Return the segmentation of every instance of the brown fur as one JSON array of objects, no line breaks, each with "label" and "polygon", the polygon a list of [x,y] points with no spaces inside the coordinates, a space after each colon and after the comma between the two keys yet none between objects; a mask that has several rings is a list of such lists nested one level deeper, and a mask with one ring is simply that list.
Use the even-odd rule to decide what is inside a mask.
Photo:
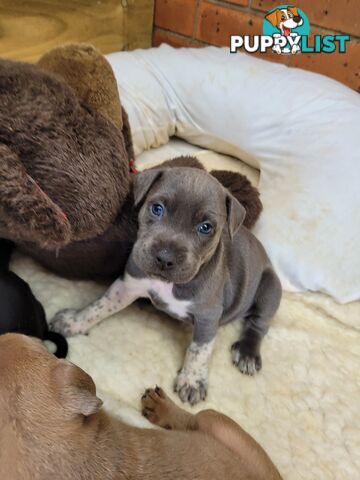
[{"label": "brown fur", "polygon": [[41,233],[45,245],[66,243],[70,240],[71,228],[69,222],[61,208],[54,203],[41,189],[27,173],[17,154],[4,144],[0,144],[0,181],[1,189],[0,196],[1,200],[0,207],[0,215],[3,228],[10,231],[13,236],[23,240],[31,240]]},{"label": "brown fur", "polygon": [[[273,26],[278,28],[280,29],[279,25],[280,25],[282,14],[282,8],[279,8],[266,15],[265,17]],[[287,6],[289,7],[285,8],[295,16],[298,16],[298,11],[296,7]]]},{"label": "brown fur", "polygon": [[82,44],[68,44],[51,50],[40,58],[38,64],[41,68],[62,78],[68,86],[72,88],[78,98],[106,118],[112,121],[115,126],[121,131],[123,124],[120,99],[117,86],[112,69],[105,57],[98,52],[95,48],[90,45]]},{"label": "brown fur", "polygon": [[133,146],[131,130],[129,121],[127,113],[123,107],[122,110],[122,117],[123,125],[122,132],[124,137],[125,145],[128,156],[129,163],[130,162],[134,162],[135,160],[135,155]]},{"label": "brown fur", "polygon": [[56,273],[69,278],[86,279],[109,282],[116,278],[123,272],[137,235],[137,211],[134,210],[132,193],[130,192],[117,218],[104,233],[88,240],[74,241],[57,251],[41,249],[36,243],[21,243],[20,249],[46,267]]},{"label": "brown fur", "polygon": [[192,415],[176,407],[159,388],[147,390],[142,398],[143,413],[152,423],[172,429],[172,431],[134,428],[110,417],[101,407],[102,402],[96,397],[96,388],[90,376],[70,362],[55,359],[38,340],[15,334],[0,336],[0,478],[8,480],[141,480],[261,480],[282,480],[270,459],[259,445],[231,419],[211,410]]},{"label": "brown fur", "polygon": [[[59,247],[73,241],[91,238],[104,232],[115,219],[121,209],[130,188],[129,160],[127,149],[131,148],[130,132],[126,123],[127,134],[125,139],[120,129],[89,105],[78,99],[73,90],[59,77],[32,65],[2,60],[0,64],[0,179],[0,205],[3,212],[1,235],[19,241],[33,241],[40,249],[44,247]],[[80,79],[83,68],[76,69],[76,61],[72,68]],[[101,70],[111,67],[107,64],[100,64]],[[93,96],[89,94],[89,100],[96,104]]]}]

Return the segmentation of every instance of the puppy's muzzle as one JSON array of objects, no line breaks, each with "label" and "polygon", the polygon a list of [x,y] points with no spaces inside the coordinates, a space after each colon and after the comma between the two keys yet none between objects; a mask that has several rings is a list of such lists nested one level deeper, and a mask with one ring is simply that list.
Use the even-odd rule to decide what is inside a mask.
[{"label": "puppy's muzzle", "polygon": [[175,255],[170,251],[166,249],[161,249],[155,256],[155,261],[157,265],[160,270],[170,270],[174,268],[176,260]]},{"label": "puppy's muzzle", "polygon": [[154,255],[154,259],[155,263],[159,270],[168,271],[180,266],[184,261],[187,256],[183,253],[179,253],[170,248],[164,248],[155,251]]},{"label": "puppy's muzzle", "polygon": [[184,262],[186,258],[186,253],[184,250],[171,245],[165,246],[158,246],[154,245],[152,248],[152,253],[155,264],[159,270],[164,271],[170,271],[176,268],[181,266]]}]

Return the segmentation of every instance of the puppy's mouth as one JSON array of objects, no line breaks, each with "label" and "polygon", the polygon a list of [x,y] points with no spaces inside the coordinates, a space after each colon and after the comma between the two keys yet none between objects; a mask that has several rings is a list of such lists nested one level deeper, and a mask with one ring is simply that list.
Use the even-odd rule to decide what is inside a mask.
[{"label": "puppy's mouth", "polygon": [[171,255],[167,255],[169,251],[165,249],[161,250],[157,249],[154,254],[151,244],[150,248],[139,242],[135,244],[133,251],[133,259],[137,265],[148,278],[161,280],[168,283],[181,284],[185,284],[190,282],[195,277],[199,270],[201,262],[188,252],[179,252],[177,256]]},{"label": "puppy's mouth", "polygon": [[156,268],[145,268],[143,269],[147,276],[154,279],[158,279],[169,283],[184,284],[188,283],[193,279],[197,272],[187,271],[188,270],[180,271],[173,271],[169,272]]},{"label": "puppy's mouth", "polygon": [[153,262],[143,258],[143,259],[138,258],[138,264],[145,274],[150,278],[161,280],[168,283],[181,284],[185,284],[190,282],[198,273],[199,269],[189,263],[177,267],[169,270],[161,268]]},{"label": "puppy's mouth", "polygon": [[160,279],[162,280],[171,282],[171,280],[168,280],[168,275],[167,275],[163,272],[160,271],[156,272],[150,270],[145,272],[150,278],[156,279]]}]

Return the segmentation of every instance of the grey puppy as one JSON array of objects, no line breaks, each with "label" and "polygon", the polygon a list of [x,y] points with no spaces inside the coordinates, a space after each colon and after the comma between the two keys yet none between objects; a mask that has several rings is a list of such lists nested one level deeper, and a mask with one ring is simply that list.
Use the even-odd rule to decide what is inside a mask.
[{"label": "grey puppy", "polygon": [[261,368],[260,344],[281,301],[281,285],[261,244],[242,224],[245,217],[245,209],[218,181],[205,171],[183,167],[169,169],[155,169],[146,171],[136,176],[134,183],[134,203],[139,209],[139,221],[138,237],[128,261],[123,277],[116,280],[102,298],[80,311],[63,309],[52,320],[52,329],[68,336],[79,333],[85,333],[92,327],[110,315],[121,310],[140,297],[148,297],[157,308],[180,320],[193,324],[193,338],[175,382],[175,389],[182,400],[194,404],[205,398],[208,386],[208,367],[218,327],[238,318],[243,324],[240,339],[231,346],[233,362],[245,374],[252,375]]}]

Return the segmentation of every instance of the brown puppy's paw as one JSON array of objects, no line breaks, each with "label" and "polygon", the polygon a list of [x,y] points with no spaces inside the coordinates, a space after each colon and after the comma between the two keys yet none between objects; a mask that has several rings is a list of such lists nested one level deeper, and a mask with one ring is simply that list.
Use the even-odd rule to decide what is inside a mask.
[{"label": "brown puppy's paw", "polygon": [[262,362],[260,354],[254,354],[251,352],[246,351],[246,349],[242,348],[241,342],[238,341],[233,344],[231,348],[233,363],[236,367],[237,366],[241,373],[252,376],[258,371],[262,368]]},{"label": "brown puppy's paw", "polygon": [[156,386],[156,389],[146,389],[141,399],[142,407],[142,415],[146,418],[152,423],[167,429],[172,429],[170,419],[172,407],[176,407],[160,387]]}]

